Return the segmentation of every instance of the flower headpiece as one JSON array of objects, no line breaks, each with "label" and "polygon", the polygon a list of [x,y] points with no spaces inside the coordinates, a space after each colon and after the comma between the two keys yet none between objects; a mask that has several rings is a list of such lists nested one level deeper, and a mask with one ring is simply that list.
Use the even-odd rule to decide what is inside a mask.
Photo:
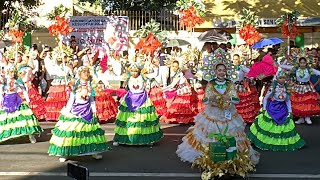
[{"label": "flower headpiece", "polygon": [[310,54],[305,53],[305,51],[301,50],[299,51],[301,52],[295,53],[297,54],[292,55],[292,59],[294,64],[299,64],[299,59],[301,58],[305,58],[307,62],[307,64],[311,65],[313,62],[313,56]]},{"label": "flower headpiece", "polygon": [[278,70],[276,74],[276,77],[279,77],[288,76],[287,72],[282,69],[283,68],[278,68]]},{"label": "flower headpiece", "polygon": [[142,68],[140,64],[136,63],[132,63],[129,68],[130,71],[141,71]]},{"label": "flower headpiece", "polygon": [[77,71],[78,75],[83,71],[85,70],[89,70],[90,73],[90,67],[86,66],[82,66],[80,67],[79,67]]},{"label": "flower headpiece", "polygon": [[73,50],[68,46],[64,45],[60,46],[62,47],[58,46],[53,49],[52,55],[53,57],[56,61],[60,61],[61,62],[65,56],[69,59],[69,60],[73,58]]},{"label": "flower headpiece", "polygon": [[290,51],[290,55],[288,60],[286,53],[287,55],[287,49],[285,48],[280,48],[280,49],[277,54],[278,60],[280,64],[287,64],[295,66],[299,64],[299,59],[303,57],[306,59],[307,63],[307,64],[311,65],[314,62],[313,57],[312,55],[307,53],[303,50],[299,48],[291,48]]},{"label": "flower headpiece", "polygon": [[194,49],[189,49],[182,54],[183,58],[183,66],[186,67],[189,65],[187,64],[191,62],[194,63],[196,65],[198,64],[201,56],[201,52],[196,48],[192,48]]},{"label": "flower headpiece", "polygon": [[29,67],[26,63],[24,64],[20,64],[22,65],[18,66],[17,70],[19,73],[22,72],[26,71],[27,69],[31,69],[30,65]]},{"label": "flower headpiece", "polygon": [[24,46],[19,44],[15,44],[6,48],[6,53],[5,51],[4,56],[9,60],[14,60],[16,56],[17,53],[20,53],[22,56],[26,51],[26,50]]},{"label": "flower headpiece", "polygon": [[7,72],[12,72],[17,73],[17,69],[15,65],[9,65],[8,69],[7,67]]},{"label": "flower headpiece", "polygon": [[235,69],[236,71],[236,66],[232,63],[230,54],[224,51],[223,49],[219,48],[216,50],[215,50],[213,55],[208,55],[206,56],[207,60],[208,61],[204,63],[203,70],[203,79],[207,81],[211,81],[212,80],[216,77],[215,72],[216,65],[221,64],[225,65],[225,66],[227,69],[227,78],[230,79],[236,79],[236,74]]}]

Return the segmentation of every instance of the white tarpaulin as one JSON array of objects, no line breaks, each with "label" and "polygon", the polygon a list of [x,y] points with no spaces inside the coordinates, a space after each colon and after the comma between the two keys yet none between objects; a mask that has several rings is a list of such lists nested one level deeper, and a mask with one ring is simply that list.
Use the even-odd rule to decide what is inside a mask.
[{"label": "white tarpaulin", "polygon": [[128,49],[128,36],[129,32],[128,25],[128,17],[124,16],[73,16],[70,20],[70,26],[74,28],[74,31],[68,35],[69,40],[71,36],[75,36],[77,42],[80,49],[87,47],[96,48],[102,48],[106,50],[114,50],[118,53]]}]

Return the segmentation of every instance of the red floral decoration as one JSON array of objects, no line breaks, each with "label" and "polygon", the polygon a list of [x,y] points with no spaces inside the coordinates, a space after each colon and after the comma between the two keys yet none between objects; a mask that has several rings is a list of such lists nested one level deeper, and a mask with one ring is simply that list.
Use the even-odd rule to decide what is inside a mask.
[{"label": "red floral decoration", "polygon": [[143,51],[142,52],[142,53],[147,54],[154,54],[155,51],[162,46],[161,42],[157,40],[157,38],[151,33],[150,32],[146,38],[139,39],[141,40],[136,44],[135,48]]},{"label": "red floral decoration", "polygon": [[293,24],[291,32],[289,30],[288,22],[286,21],[284,22],[283,23],[281,27],[282,33],[282,35],[285,37],[295,38],[296,37],[298,33],[297,30],[296,23]]},{"label": "red floral decoration", "polygon": [[12,29],[14,30],[10,30],[8,33],[8,35],[12,38],[12,42],[17,43],[21,43],[23,42],[23,38],[24,32],[16,29]]},{"label": "red floral decoration", "polygon": [[185,27],[192,28],[196,26],[196,25],[200,25],[204,22],[202,18],[201,17],[197,15],[196,9],[192,6],[189,9],[185,10],[181,10],[178,12],[182,14],[182,16],[179,20],[182,26],[187,26]]},{"label": "red floral decoration", "polygon": [[240,29],[239,34],[241,38],[245,41],[247,45],[252,45],[259,41],[261,39],[261,35],[260,34],[255,28],[255,27],[249,24],[247,25],[246,25]]},{"label": "red floral decoration", "polygon": [[48,28],[50,34],[57,35],[62,35],[66,36],[69,33],[73,31],[73,28],[69,26],[69,21],[67,20],[63,17],[61,17],[57,16],[55,19],[55,23]]}]

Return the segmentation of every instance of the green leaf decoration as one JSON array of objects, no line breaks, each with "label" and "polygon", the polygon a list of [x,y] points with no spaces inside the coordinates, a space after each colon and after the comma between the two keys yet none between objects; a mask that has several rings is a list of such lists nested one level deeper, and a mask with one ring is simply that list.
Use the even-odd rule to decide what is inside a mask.
[{"label": "green leaf decoration", "polygon": [[167,39],[167,34],[169,34],[165,31],[161,31],[160,24],[153,19],[151,19],[151,21],[147,23],[134,33],[134,37],[135,36],[139,38],[144,38],[150,33],[154,34],[158,40],[162,43],[166,41]]},{"label": "green leaf decoration", "polygon": [[56,16],[65,17],[68,12],[70,12],[70,8],[68,8],[64,6],[61,4],[58,6],[54,7],[54,9],[47,15],[47,19],[52,20],[50,21],[54,21],[56,17]]},{"label": "green leaf decoration", "polygon": [[242,14],[240,16],[240,20],[238,24],[238,26],[243,27],[250,24],[254,26],[255,27],[257,27],[259,22],[258,16],[253,12],[247,9],[243,9],[242,12]]},{"label": "green leaf decoration", "polygon": [[276,20],[276,22],[278,25],[282,25],[285,21],[288,21],[288,25],[291,26],[295,23],[296,23],[300,15],[301,14],[297,11],[296,10],[292,11],[293,12],[283,14],[281,17]]}]

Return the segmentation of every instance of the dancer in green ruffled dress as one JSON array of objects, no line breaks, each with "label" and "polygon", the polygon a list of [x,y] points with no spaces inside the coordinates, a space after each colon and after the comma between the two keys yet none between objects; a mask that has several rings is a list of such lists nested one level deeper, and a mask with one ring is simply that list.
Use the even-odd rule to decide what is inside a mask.
[{"label": "dancer in green ruffled dress", "polygon": [[130,68],[130,76],[127,82],[128,92],[122,101],[119,107],[119,112],[116,119],[115,124],[116,124],[115,131],[114,141],[113,145],[116,146],[120,144],[133,145],[151,145],[156,142],[160,141],[163,137],[163,134],[160,128],[159,119],[154,106],[147,93],[145,89],[145,83],[144,79],[140,74],[141,69],[137,64],[133,64]]},{"label": "dancer in green ruffled dress", "polygon": [[255,121],[251,126],[248,135],[249,139],[255,144],[255,146],[263,150],[280,151],[294,151],[301,148],[305,145],[304,141],[297,132],[294,123],[292,119],[292,111],[290,97],[288,91],[288,85],[285,83],[287,74],[280,69],[277,73],[276,78],[273,82],[271,88],[268,92],[264,98],[263,107],[263,111],[257,116]]},{"label": "dancer in green ruffled dress", "polygon": [[59,162],[65,162],[69,156],[77,156],[92,155],[93,158],[98,159],[102,158],[101,152],[108,150],[108,147],[104,130],[102,130],[95,115],[96,111],[95,103],[93,94],[94,94],[89,77],[89,67],[80,67],[78,71],[80,79],[75,84],[73,92],[70,96],[67,106],[62,109],[59,119],[55,127],[52,131],[52,136],[50,142],[50,146],[48,151],[49,155],[55,156],[59,156]]},{"label": "dancer in green ruffled dress", "polygon": [[[0,110],[0,142],[2,142],[10,139],[19,137],[24,136],[28,136],[31,143],[36,143],[36,138],[35,140],[34,134],[41,134],[42,130],[36,117],[28,105],[29,101],[30,102],[28,94],[25,88],[18,84],[15,78],[16,70],[15,66],[11,66],[7,72],[7,77],[1,80],[0,91],[1,95],[0,96],[1,109]],[[18,92],[22,92],[21,95],[23,95],[27,102],[23,101]]]}]

